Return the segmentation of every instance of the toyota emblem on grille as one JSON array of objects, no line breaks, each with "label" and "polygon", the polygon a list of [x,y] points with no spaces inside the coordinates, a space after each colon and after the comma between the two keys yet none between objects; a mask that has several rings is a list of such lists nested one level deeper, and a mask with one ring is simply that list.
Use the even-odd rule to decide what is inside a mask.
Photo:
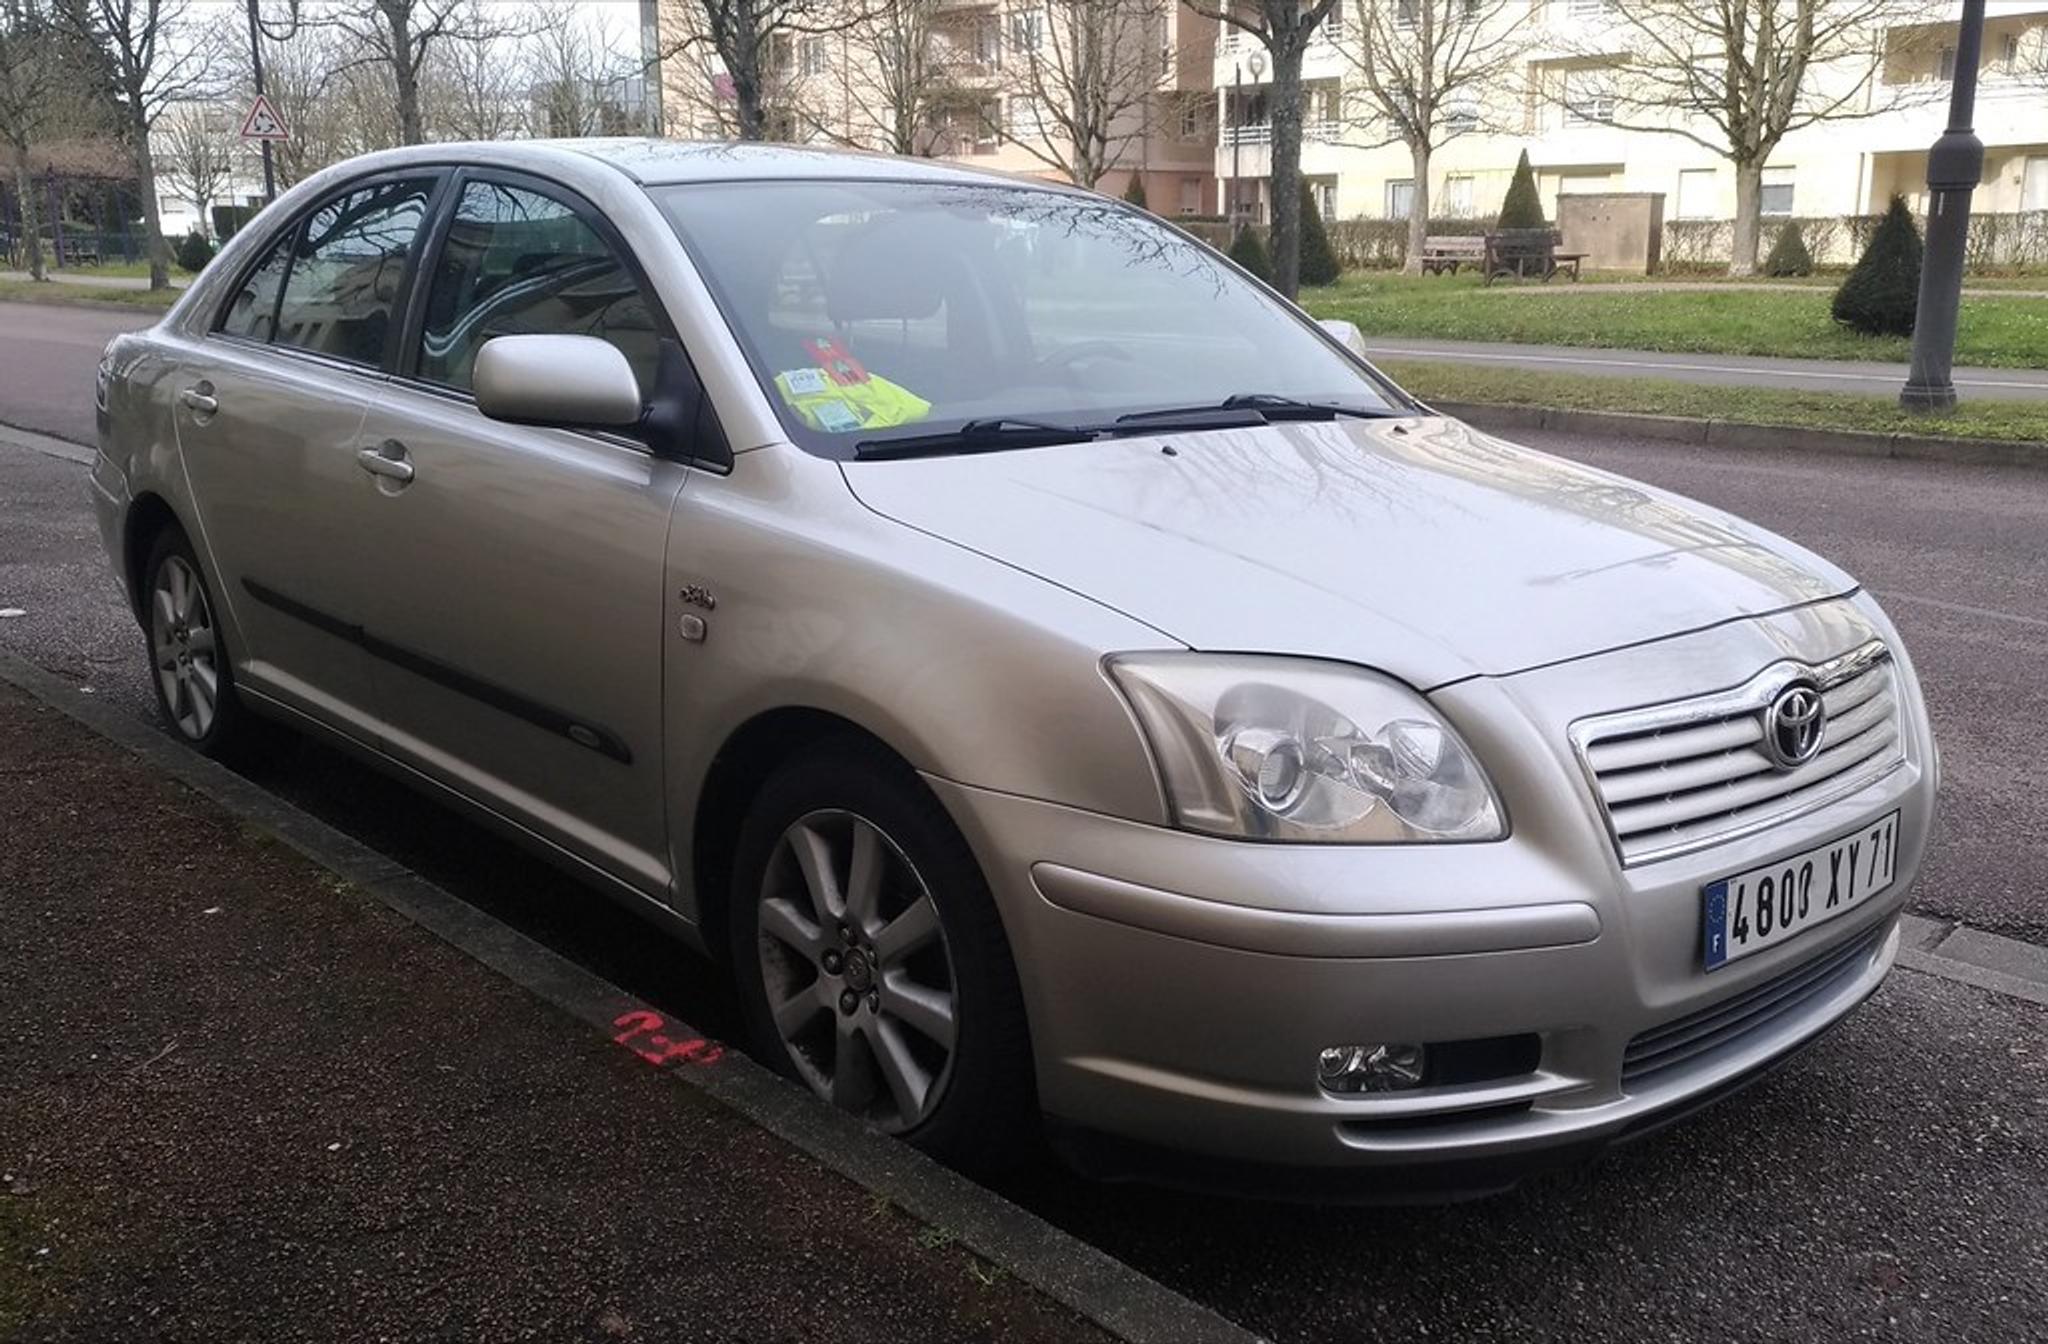
[{"label": "toyota emblem on grille", "polygon": [[1813,683],[1801,681],[1789,686],[1778,695],[1763,713],[1763,744],[1768,755],[1780,769],[1793,769],[1811,760],[1820,751],[1825,727],[1825,709],[1819,690]]}]

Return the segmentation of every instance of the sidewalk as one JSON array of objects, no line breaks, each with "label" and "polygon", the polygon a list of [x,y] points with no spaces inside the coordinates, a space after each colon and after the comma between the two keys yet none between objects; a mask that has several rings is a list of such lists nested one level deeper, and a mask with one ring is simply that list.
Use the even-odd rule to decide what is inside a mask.
[{"label": "sidewalk", "polygon": [[[1094,1328],[729,1111],[619,1048],[59,714],[0,686],[0,1121],[0,1336],[12,1340],[757,1340],[1019,1340],[1103,1338]],[[718,1047],[699,1043],[688,1057],[714,1069]]]},{"label": "sidewalk", "polygon": [[[1905,364],[1727,355],[1653,352],[1613,349],[1453,341],[1403,337],[1375,337],[1368,332],[1366,350],[1371,359],[1446,360],[1559,373],[1654,378],[1718,386],[1776,388],[1896,396],[1906,379]],[[2048,370],[1956,368],[1955,387],[1966,398],[2048,400]]]},{"label": "sidewalk", "polygon": [[[101,276],[76,271],[51,268],[46,271],[46,278],[52,281],[91,288],[145,290],[150,287],[147,277]],[[0,270],[0,281],[29,282],[33,278],[26,271]],[[169,285],[175,289],[186,288],[191,282],[191,277],[174,272],[169,278]]]}]

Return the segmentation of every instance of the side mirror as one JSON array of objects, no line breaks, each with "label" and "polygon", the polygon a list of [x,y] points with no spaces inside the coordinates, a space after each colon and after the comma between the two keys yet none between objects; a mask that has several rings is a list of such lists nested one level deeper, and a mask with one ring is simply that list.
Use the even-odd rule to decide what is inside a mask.
[{"label": "side mirror", "polygon": [[475,358],[472,382],[479,409],[490,418],[511,423],[578,428],[630,429],[641,423],[644,405],[637,379],[625,356],[611,344],[595,337],[570,335],[509,335],[487,340]]},{"label": "side mirror", "polygon": [[1319,324],[1328,334],[1360,360],[1369,362],[1364,339],[1356,325],[1348,320],[1336,319],[1322,319]]}]

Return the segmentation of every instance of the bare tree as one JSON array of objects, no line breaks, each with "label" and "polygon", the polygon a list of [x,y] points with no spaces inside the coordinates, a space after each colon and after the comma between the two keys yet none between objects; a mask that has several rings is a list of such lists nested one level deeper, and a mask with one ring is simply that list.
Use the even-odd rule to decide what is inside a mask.
[{"label": "bare tree", "polygon": [[161,175],[166,183],[194,205],[202,235],[212,236],[209,210],[222,186],[235,172],[235,131],[227,122],[227,111],[216,101],[181,104],[168,112],[161,122]]},{"label": "bare tree", "polygon": [[1147,135],[1151,99],[1161,79],[1165,36],[1164,0],[1051,0],[1045,7],[1011,11],[1003,83],[1007,96],[997,128],[1000,135],[1080,186],[1092,189],[1133,141]]},{"label": "bare tree", "polygon": [[778,96],[791,91],[794,43],[802,37],[844,33],[870,20],[879,6],[897,0],[676,0],[666,11],[677,15],[680,31],[663,41],[659,59],[664,66],[679,57],[695,59],[672,67],[700,83],[700,100],[714,108],[730,133],[743,140],[761,140],[789,134],[805,119],[786,106],[777,107]]},{"label": "bare tree", "polygon": [[520,54],[535,131],[546,136],[573,137],[622,134],[637,127],[637,112],[629,107],[628,88],[639,74],[639,59],[622,51],[607,33],[581,20],[572,6],[557,4],[546,9]]},{"label": "bare tree", "polygon": [[525,134],[531,126],[530,85],[526,52],[513,40],[494,34],[479,39],[451,44],[435,56],[426,75],[422,117],[431,129],[461,140],[499,140]]},{"label": "bare tree", "polygon": [[1193,0],[1181,0],[1192,12],[1222,21],[1258,40],[1268,51],[1271,68],[1269,100],[1271,125],[1269,185],[1271,204],[1271,256],[1275,287],[1291,299],[1297,293],[1300,251],[1301,155],[1303,98],[1301,75],[1305,52],[1316,31],[1333,10],[1338,0]]},{"label": "bare tree", "polygon": [[1380,135],[1372,147],[1400,143],[1411,153],[1412,177],[1406,270],[1419,274],[1432,204],[1429,194],[1434,153],[1458,137],[1490,128],[1485,109],[1500,106],[1528,48],[1524,0],[1366,0],[1353,11],[1351,24],[1337,44],[1358,77],[1353,83],[1367,129]]},{"label": "bare tree", "polygon": [[453,44],[484,42],[496,36],[523,34],[524,25],[506,25],[501,17],[487,21],[470,0],[349,0],[326,20],[348,37],[357,50],[355,63],[372,68],[390,83],[399,144],[420,144],[427,140],[422,91],[434,57]]},{"label": "bare tree", "polygon": [[169,287],[169,256],[162,233],[155,162],[150,141],[151,132],[167,106],[208,96],[216,76],[212,66],[220,34],[191,21],[188,0],[58,0],[58,13],[65,26],[96,53],[105,83],[114,91],[121,106],[122,138],[132,158],[142,210],[152,291]]},{"label": "bare tree", "polygon": [[[791,101],[802,128],[848,146],[880,149],[903,156],[931,157],[949,148],[953,109],[973,97],[963,86],[962,77],[975,68],[974,33],[959,31],[957,22],[976,24],[988,21],[976,13],[948,21],[948,0],[893,0],[863,17],[840,36],[839,58],[826,70],[813,69],[810,54],[831,37],[802,38],[797,76],[803,95]],[[814,95],[820,83],[830,86],[829,103]]]},{"label": "bare tree", "polygon": [[[1729,160],[1737,182],[1731,274],[1748,275],[1757,267],[1764,165],[1788,134],[1810,126],[1883,114],[1915,96],[1878,79],[1885,61],[1885,32],[1925,9],[1910,0],[1614,0],[1615,29],[1599,46],[1603,64],[1583,78],[1595,85],[1596,116],[1626,129],[1679,135]],[[1589,116],[1584,96],[1572,92],[1570,79],[1557,79],[1542,92],[1547,101],[1564,104],[1572,115]]]},{"label": "bare tree", "polygon": [[19,201],[26,269],[35,281],[47,279],[40,235],[41,225],[30,158],[38,144],[64,126],[69,107],[64,98],[67,73],[61,61],[52,59],[52,47],[62,40],[48,7],[39,0],[0,0],[0,138],[5,141]]}]

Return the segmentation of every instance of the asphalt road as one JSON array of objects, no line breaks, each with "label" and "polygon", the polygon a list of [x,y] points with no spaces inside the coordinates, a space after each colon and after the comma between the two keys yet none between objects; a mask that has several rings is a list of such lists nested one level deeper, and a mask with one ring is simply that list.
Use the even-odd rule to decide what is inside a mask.
[{"label": "asphalt road", "polygon": [[[1081,1182],[1042,1162],[1005,1186],[1005,1193],[1221,1312],[1278,1340],[1579,1338],[1591,1341],[1837,1339],[2039,1341],[2048,1317],[2048,1011],[1955,984],[1900,971],[1866,1008],[1785,1069],[1698,1119],[1591,1168],[1473,1206],[1389,1211],[1276,1208]],[[2036,669],[2048,645],[2048,473],[1697,450],[1683,446],[1546,439],[1543,444],[1735,507],[1834,555],[1883,593],[1911,641],[1929,686],[1949,775],[1942,830],[1915,899],[1919,909],[2042,941],[2048,929],[2042,893],[2044,690]],[[251,773],[267,785],[666,1010],[719,1034],[731,1031],[732,1006],[716,972],[505,844],[313,744],[287,742]],[[0,643],[143,715],[150,713],[137,636],[98,553],[78,466],[0,445],[0,603],[29,613],[0,623]],[[13,415],[0,374],[0,421]]]},{"label": "asphalt road", "polygon": [[[1751,387],[1896,396],[1906,378],[1905,364],[1655,352],[1401,338],[1373,339],[1366,348],[1373,359],[1421,359],[1598,376],[1644,377],[1731,387]],[[2048,400],[2048,370],[1957,368],[1953,378],[1961,397],[2001,400]]]},{"label": "asphalt road", "polygon": [[155,315],[102,309],[39,304],[0,303],[0,422],[87,443],[93,439],[92,375],[102,349],[114,335],[152,324]]}]

